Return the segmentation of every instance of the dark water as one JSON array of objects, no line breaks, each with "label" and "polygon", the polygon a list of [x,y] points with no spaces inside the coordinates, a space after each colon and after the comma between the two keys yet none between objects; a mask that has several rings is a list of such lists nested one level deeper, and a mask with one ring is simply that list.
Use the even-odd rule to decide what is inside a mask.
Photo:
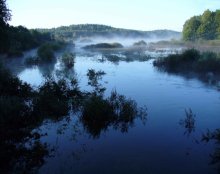
[{"label": "dark water", "polygon": [[[63,72],[59,62],[50,66],[38,67],[21,68],[16,72],[21,79],[35,86],[42,84],[44,80],[44,75],[51,74],[56,78],[65,76],[67,78],[73,76],[78,78],[81,90],[88,90],[92,89],[87,85],[88,80],[86,74],[88,69],[102,70],[106,73],[101,82],[106,89],[105,96],[107,97],[112,90],[117,90],[117,92],[135,100],[139,106],[147,106],[147,116],[145,120],[136,119],[126,133],[111,126],[101,131],[100,135],[95,137],[84,128],[76,113],[71,113],[70,119],[67,125],[65,120],[55,123],[47,121],[38,130],[43,133],[47,132],[47,136],[42,137],[41,141],[50,144],[51,147],[55,149],[52,156],[47,158],[45,164],[39,169],[39,173],[93,173],[97,174],[110,173],[127,173],[172,174],[210,174],[218,173],[219,164],[210,164],[212,159],[210,155],[214,153],[215,149],[219,147],[215,142],[207,142],[201,141],[203,135],[208,129],[212,131],[220,127],[220,92],[214,87],[203,83],[196,79],[186,79],[180,76],[172,75],[157,71],[152,64],[152,60],[143,62],[135,61],[129,62],[121,61],[114,63],[107,61],[100,61],[102,58],[101,54],[84,55],[83,53],[76,54],[75,65],[73,69]],[[181,124],[191,110],[195,116],[192,127]]]}]

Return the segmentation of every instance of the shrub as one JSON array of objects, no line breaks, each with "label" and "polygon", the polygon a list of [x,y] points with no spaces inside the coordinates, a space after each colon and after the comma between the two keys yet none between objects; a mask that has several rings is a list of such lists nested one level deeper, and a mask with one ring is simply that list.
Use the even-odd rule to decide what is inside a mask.
[{"label": "shrub", "polygon": [[74,66],[74,62],[75,56],[73,53],[67,53],[67,52],[63,54],[61,60],[65,67],[70,68],[72,68]]},{"label": "shrub", "polygon": [[41,61],[45,62],[49,62],[53,60],[54,56],[54,53],[52,48],[50,44],[48,43],[41,45],[38,49],[37,54]]}]

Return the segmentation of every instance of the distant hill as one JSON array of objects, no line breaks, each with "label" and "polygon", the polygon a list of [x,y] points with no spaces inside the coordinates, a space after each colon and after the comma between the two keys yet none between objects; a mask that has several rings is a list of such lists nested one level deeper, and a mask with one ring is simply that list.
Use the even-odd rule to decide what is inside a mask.
[{"label": "distant hill", "polygon": [[49,32],[53,35],[55,39],[61,40],[65,40],[72,39],[76,40],[80,38],[97,37],[119,37],[117,36],[124,37],[134,37],[139,38],[137,37],[144,38],[157,37],[163,39],[171,38],[176,39],[180,39],[181,37],[181,33],[176,31],[168,30],[162,30],[144,31],[125,29],[119,28],[115,28],[110,26],[93,24],[79,24],[81,25],[76,25],[64,26],[56,28],[48,29],[38,29],[38,31],[43,32]]}]

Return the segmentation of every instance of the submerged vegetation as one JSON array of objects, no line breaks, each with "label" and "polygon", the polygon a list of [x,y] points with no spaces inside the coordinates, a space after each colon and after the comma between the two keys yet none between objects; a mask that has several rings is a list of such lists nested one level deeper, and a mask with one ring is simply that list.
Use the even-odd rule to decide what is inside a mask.
[{"label": "submerged vegetation", "polygon": [[189,136],[192,132],[196,131],[195,130],[195,117],[196,117],[193,113],[191,109],[187,110],[185,110],[185,115],[186,115],[185,119],[181,119],[179,123],[179,124],[185,128],[187,130],[183,133],[186,134]]}]

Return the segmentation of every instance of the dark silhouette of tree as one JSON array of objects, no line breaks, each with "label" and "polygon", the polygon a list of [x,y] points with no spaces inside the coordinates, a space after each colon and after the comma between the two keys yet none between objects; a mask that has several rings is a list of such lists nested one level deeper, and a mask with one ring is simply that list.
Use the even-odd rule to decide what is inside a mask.
[{"label": "dark silhouette of tree", "polygon": [[2,23],[7,24],[7,22],[11,19],[11,15],[10,11],[7,7],[6,2],[6,0],[0,0],[0,18],[1,22],[4,22]]},{"label": "dark silhouette of tree", "polygon": [[6,0],[0,0],[0,52],[4,52],[7,48],[8,42],[8,33],[7,35],[8,24],[7,22],[11,19],[11,15],[10,11],[7,6],[6,4]]}]

